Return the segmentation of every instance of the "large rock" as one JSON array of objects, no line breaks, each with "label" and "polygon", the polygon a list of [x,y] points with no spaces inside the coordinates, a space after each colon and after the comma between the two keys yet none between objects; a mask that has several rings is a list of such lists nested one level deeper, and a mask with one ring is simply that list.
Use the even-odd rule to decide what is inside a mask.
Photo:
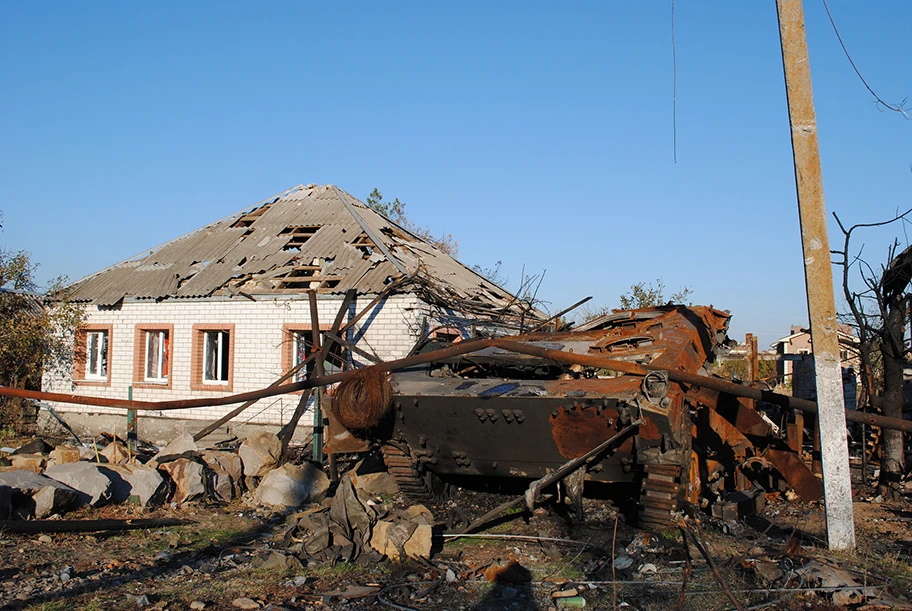
[{"label": "large rock", "polygon": [[45,472],[46,476],[63,483],[77,491],[77,502],[97,506],[103,504],[111,498],[111,481],[99,469],[100,465],[83,461],[81,462],[50,466]]},{"label": "large rock", "polygon": [[244,441],[238,449],[238,453],[243,463],[244,475],[251,477],[263,477],[271,470],[276,468],[281,456],[281,442],[275,434],[262,431],[253,434]]},{"label": "large rock", "polygon": [[18,517],[24,519],[32,517],[40,519],[64,511],[77,501],[77,492],[62,482],[25,470],[0,473],[0,489],[6,493],[0,494],[0,518],[5,519]]},{"label": "large rock", "polygon": [[81,458],[81,452],[78,447],[71,445],[60,445],[50,452],[48,459],[48,465],[51,466],[55,464],[64,464],[78,462]]},{"label": "large rock", "polygon": [[46,465],[46,458],[41,454],[13,454],[8,457],[14,470],[25,470],[40,474],[44,469]]},{"label": "large rock", "polygon": [[392,520],[380,520],[374,524],[369,545],[374,549],[392,560],[401,560],[406,556],[414,558],[429,558],[432,545],[432,527],[424,524],[416,524],[407,520],[399,519]]},{"label": "large rock", "polygon": [[419,524],[412,535],[404,545],[403,548],[407,556],[414,558],[422,558],[427,559],[431,557],[432,539],[433,535],[432,530],[432,526],[424,524]]},{"label": "large rock", "polygon": [[120,465],[128,463],[130,458],[130,453],[127,447],[122,443],[115,440],[110,443],[98,453],[106,459],[108,464]]},{"label": "large rock", "polygon": [[112,486],[112,501],[117,502],[131,501],[143,507],[163,503],[167,495],[168,487],[164,479],[156,469],[142,465],[104,465],[99,467],[99,471],[110,479]]},{"label": "large rock", "polygon": [[175,485],[175,490],[172,501],[181,504],[204,497],[206,493],[206,480],[205,469],[203,465],[194,461],[184,458],[165,463],[157,468],[161,471],[166,472]]},{"label": "large rock", "polygon": [[170,443],[159,451],[159,453],[152,459],[160,464],[168,461],[173,457],[177,457],[185,454],[189,452],[198,452],[199,450],[191,434],[185,432],[177,437]]},{"label": "large rock", "polygon": [[276,508],[297,507],[307,502],[318,502],[324,497],[329,487],[329,479],[323,471],[309,464],[302,466],[288,464],[267,473],[256,489],[254,499],[257,504]]},{"label": "large rock", "polygon": [[[236,453],[221,451],[206,451],[201,455],[204,461],[211,471],[209,476],[210,488],[219,499],[228,501],[234,496],[240,496],[242,491],[243,471],[243,464],[241,459]],[[226,487],[226,475],[231,487],[230,492]]]},{"label": "large rock", "polygon": [[230,502],[234,496],[234,485],[232,479],[226,470],[216,461],[210,463],[207,462],[206,477],[207,489],[213,501]]}]

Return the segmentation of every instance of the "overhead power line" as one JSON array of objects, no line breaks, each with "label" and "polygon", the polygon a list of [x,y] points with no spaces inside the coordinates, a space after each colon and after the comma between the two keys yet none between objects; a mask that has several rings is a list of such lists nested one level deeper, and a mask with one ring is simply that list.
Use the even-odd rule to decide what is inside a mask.
[{"label": "overhead power line", "polygon": [[835,23],[835,21],[828,5],[827,0],[822,0],[824,6],[829,19],[838,40],[850,64],[861,81],[867,89],[876,100],[878,104],[889,110],[902,114],[906,119],[910,119],[908,112],[909,109],[905,108],[906,98],[898,105],[893,105],[886,102],[873,90],[859,70],[848,51],[846,46]]}]

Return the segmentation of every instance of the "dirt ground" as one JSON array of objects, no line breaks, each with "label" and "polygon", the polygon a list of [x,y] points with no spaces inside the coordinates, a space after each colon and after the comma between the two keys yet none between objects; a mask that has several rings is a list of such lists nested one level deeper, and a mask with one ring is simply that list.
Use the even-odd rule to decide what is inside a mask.
[{"label": "dirt ground", "polygon": [[[40,535],[0,534],[0,609],[59,611],[123,609],[406,609],[463,610],[589,608],[612,610],[696,609],[763,608],[769,609],[898,608],[912,599],[912,502],[878,503],[864,499],[869,492],[863,489],[855,506],[857,550],[831,553],[826,548],[822,505],[771,500],[760,514],[733,523],[700,516],[700,531],[692,519],[687,521],[688,543],[686,552],[680,529],[646,535],[625,524],[608,501],[586,501],[586,520],[577,522],[562,511],[541,511],[527,519],[517,513],[474,538],[439,538],[431,561],[301,566],[278,554],[285,516],[257,512],[239,501],[227,506],[186,505],[145,511],[125,505],[71,512],[66,519],[133,518],[179,518],[194,521],[186,526],[127,531]],[[509,497],[462,491],[454,503],[467,517],[474,518]],[[716,568],[716,577],[693,541],[702,541]]]}]

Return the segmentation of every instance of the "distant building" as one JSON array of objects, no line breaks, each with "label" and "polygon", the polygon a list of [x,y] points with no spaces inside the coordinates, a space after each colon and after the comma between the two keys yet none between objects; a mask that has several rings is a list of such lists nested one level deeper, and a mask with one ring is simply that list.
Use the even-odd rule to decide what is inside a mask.
[{"label": "distant building", "polygon": [[[792,394],[799,398],[816,400],[816,384],[811,333],[809,329],[798,326],[792,326],[789,334],[771,345],[778,354],[777,373],[787,384],[791,382]],[[838,335],[843,374],[844,397],[847,408],[854,409],[860,368],[860,362],[858,346],[859,340],[852,332],[852,327],[839,324]]]}]

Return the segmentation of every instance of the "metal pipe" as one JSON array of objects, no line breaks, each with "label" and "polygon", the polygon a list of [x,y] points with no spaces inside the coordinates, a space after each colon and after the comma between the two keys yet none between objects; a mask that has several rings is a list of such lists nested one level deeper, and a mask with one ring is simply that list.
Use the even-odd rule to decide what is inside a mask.
[{"label": "metal pipe", "polygon": [[[746,386],[720,379],[676,370],[664,370],[659,367],[619,361],[597,356],[573,353],[536,346],[513,340],[494,340],[497,347],[569,364],[577,364],[624,372],[636,375],[644,375],[651,370],[667,371],[669,380],[679,383],[710,389],[740,397],[763,401],[810,413],[817,413],[817,404],[812,401],[775,393],[771,391]],[[878,414],[865,413],[852,410],[845,410],[845,420],[898,430],[912,432],[912,421],[886,417]]]},{"label": "metal pipe", "polygon": [[[27,390],[0,386],[0,396],[10,396],[83,405],[143,410],[168,411],[192,408],[228,405],[290,393],[344,381],[359,374],[360,369],[344,371],[318,378],[242,393],[220,397],[166,401],[161,402],[129,400]],[[416,355],[375,365],[381,371],[392,371],[420,365],[480,350],[495,345],[495,339],[482,339],[459,343],[441,350]]]},{"label": "metal pipe", "polygon": [[[137,401],[25,390],[0,386],[0,395],[84,405],[145,410],[167,411],[181,409],[225,405],[289,393],[344,381],[358,375],[360,369],[345,371],[296,383],[274,386],[264,389],[217,398],[193,399],[162,402]],[[457,343],[447,348],[374,365],[382,371],[395,371],[477,351],[490,347],[498,347],[520,353],[547,358],[558,362],[591,366],[642,376],[651,370],[662,370],[661,368],[608,359],[596,356],[552,350],[513,340],[501,339],[482,339]],[[668,369],[669,379],[674,382],[711,389],[741,397],[764,401],[804,412],[817,413],[817,406],[815,402],[733,383],[725,380]],[[850,421],[912,433],[912,422],[870,413],[846,410],[845,417]]]}]

